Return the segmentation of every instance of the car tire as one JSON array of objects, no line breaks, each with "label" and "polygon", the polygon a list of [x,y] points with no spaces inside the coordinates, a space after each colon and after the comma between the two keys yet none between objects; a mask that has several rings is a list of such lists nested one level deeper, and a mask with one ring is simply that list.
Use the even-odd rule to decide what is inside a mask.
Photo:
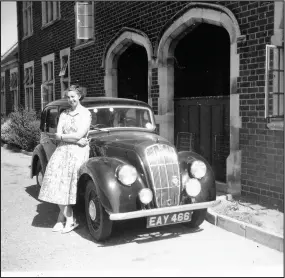
[{"label": "car tire", "polygon": [[87,183],[85,194],[85,211],[86,219],[89,231],[93,238],[97,241],[102,241],[108,238],[112,231],[112,222],[109,218],[109,216],[102,205],[95,185],[90,179]]},{"label": "car tire", "polygon": [[201,209],[199,210],[194,210],[191,219],[191,221],[184,224],[186,226],[190,228],[196,228],[200,226],[204,221],[206,217],[207,211],[207,209]]},{"label": "car tire", "polygon": [[38,159],[37,163],[36,172],[36,181],[38,186],[41,187],[42,185],[42,183],[44,175],[42,167],[40,162]]}]

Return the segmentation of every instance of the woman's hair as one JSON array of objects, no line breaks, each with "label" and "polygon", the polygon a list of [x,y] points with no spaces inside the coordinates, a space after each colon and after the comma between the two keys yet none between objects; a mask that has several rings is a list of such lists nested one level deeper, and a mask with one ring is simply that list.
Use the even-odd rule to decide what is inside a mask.
[{"label": "woman's hair", "polygon": [[82,89],[84,88],[82,87],[81,86],[77,84],[72,84],[74,85],[70,85],[68,89],[64,92],[64,96],[66,97],[68,92],[70,91],[74,91],[78,94],[80,102],[81,101],[82,101],[86,95],[86,90]]}]

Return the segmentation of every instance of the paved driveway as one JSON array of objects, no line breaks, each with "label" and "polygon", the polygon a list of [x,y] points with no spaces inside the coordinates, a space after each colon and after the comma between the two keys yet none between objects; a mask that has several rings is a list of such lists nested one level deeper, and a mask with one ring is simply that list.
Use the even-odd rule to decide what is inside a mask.
[{"label": "paved driveway", "polygon": [[90,236],[84,222],[84,215],[79,215],[81,225],[74,231],[68,234],[53,233],[51,229],[57,218],[58,209],[56,205],[41,202],[37,199],[38,191],[35,179],[29,179],[29,171],[30,157],[24,154],[11,151],[1,147],[1,264],[2,276],[15,275],[46,276],[44,275],[57,276],[136,276],[252,276],[283,276],[283,253],[273,250],[204,222],[198,230],[188,229],[181,225],[175,225],[152,229],[146,229],[143,221],[131,221],[116,225],[112,238],[105,244],[94,242]]}]

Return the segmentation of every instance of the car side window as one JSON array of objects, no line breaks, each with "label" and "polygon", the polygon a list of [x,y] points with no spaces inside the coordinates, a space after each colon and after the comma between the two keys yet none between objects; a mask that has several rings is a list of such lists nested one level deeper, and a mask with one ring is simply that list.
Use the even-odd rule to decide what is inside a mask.
[{"label": "car side window", "polygon": [[58,120],[58,108],[56,107],[50,107],[52,108],[48,108],[46,112],[46,132],[52,133],[56,133]]}]

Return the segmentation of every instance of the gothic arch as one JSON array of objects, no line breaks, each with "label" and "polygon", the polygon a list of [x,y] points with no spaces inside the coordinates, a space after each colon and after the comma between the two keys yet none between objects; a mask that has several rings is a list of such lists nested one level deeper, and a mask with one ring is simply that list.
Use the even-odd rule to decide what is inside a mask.
[{"label": "gothic arch", "polygon": [[227,160],[227,184],[229,193],[239,193],[241,189],[240,176],[241,154],[239,148],[239,129],[241,126],[241,122],[239,114],[239,96],[237,93],[237,78],[239,75],[239,56],[237,53],[237,41],[240,34],[240,30],[236,19],[230,10],[222,6],[209,3],[194,3],[190,4],[184,9],[174,16],[174,21],[169,21],[166,25],[159,41],[156,46],[155,53],[157,58],[158,76],[159,91],[158,108],[158,113],[156,120],[160,125],[160,134],[172,142],[174,142],[174,104],[173,100],[174,96],[174,50],[179,40],[201,23],[207,23],[223,27],[228,31],[230,39],[230,154]]},{"label": "gothic arch", "polygon": [[118,97],[117,86],[117,69],[118,59],[123,52],[133,43],[140,45],[144,47],[146,51],[148,60],[148,95],[150,95],[151,74],[151,70],[153,51],[151,43],[147,36],[144,33],[134,29],[128,28],[123,28],[120,32],[115,35],[113,39],[109,42],[103,56],[102,66],[105,68],[105,78],[104,83],[106,96]]}]

